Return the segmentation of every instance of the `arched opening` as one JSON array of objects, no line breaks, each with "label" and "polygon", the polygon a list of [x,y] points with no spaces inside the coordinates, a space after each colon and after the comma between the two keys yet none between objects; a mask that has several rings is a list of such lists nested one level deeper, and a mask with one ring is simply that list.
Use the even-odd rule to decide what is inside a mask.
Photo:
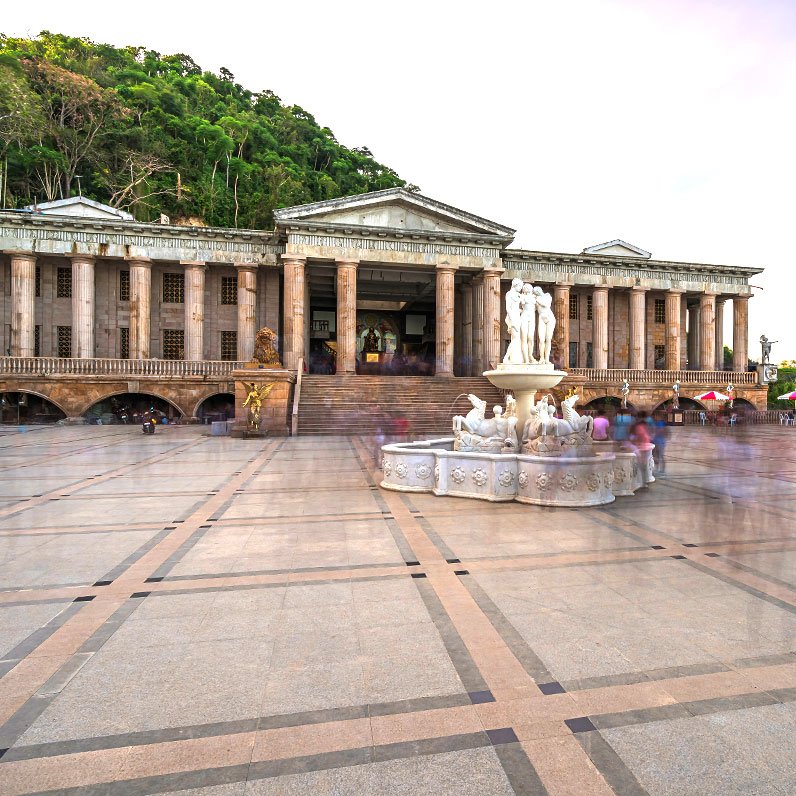
[{"label": "arched opening", "polygon": [[223,421],[235,418],[235,398],[234,394],[225,392],[212,395],[200,402],[196,409],[195,414],[202,423],[209,423],[215,421]]},{"label": "arched opening", "polygon": [[757,407],[753,403],[746,399],[742,398],[736,398],[733,403],[734,408],[743,410],[744,411],[757,411]]},{"label": "arched opening", "polygon": [[83,415],[88,423],[104,425],[141,423],[145,412],[153,410],[169,423],[179,420],[182,416],[181,410],[166,400],[157,396],[145,393],[120,393],[102,399],[91,406]]},{"label": "arched opening", "polygon": [[43,396],[30,392],[23,391],[0,393],[0,423],[7,425],[30,424],[52,424],[66,418],[66,414],[55,404]]},{"label": "arched opening", "polygon": [[[616,414],[622,407],[622,399],[614,396],[603,396],[589,401],[583,408],[585,412],[592,413],[601,410],[609,414]],[[628,402],[626,410],[633,411],[634,407],[632,403]]]},{"label": "arched opening", "polygon": [[[680,396],[679,399],[679,410],[704,410],[705,408],[701,403],[691,398]],[[662,402],[655,407],[654,412],[667,412],[672,410],[673,399],[670,398]]]}]

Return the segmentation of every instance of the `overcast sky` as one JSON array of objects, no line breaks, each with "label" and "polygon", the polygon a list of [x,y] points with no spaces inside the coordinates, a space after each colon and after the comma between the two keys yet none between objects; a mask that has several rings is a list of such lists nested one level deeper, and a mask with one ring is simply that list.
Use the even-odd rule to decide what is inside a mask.
[{"label": "overcast sky", "polygon": [[[761,332],[778,341],[772,359],[796,358],[796,279],[790,247],[796,180],[796,0],[533,0],[484,3],[404,0],[395,4],[349,0],[212,3],[183,3],[38,0],[34,3],[4,3],[0,27],[6,34],[33,35],[45,29],[118,45],[142,45],[164,53],[187,52],[205,69],[228,68],[245,88],[274,91],[287,103],[301,105],[348,146],[364,146],[427,195],[518,229],[515,246],[574,253],[589,245],[619,237],[651,252],[655,258],[766,267],[750,305],[750,355],[757,359]],[[727,312],[725,342],[731,345],[731,312]]]}]

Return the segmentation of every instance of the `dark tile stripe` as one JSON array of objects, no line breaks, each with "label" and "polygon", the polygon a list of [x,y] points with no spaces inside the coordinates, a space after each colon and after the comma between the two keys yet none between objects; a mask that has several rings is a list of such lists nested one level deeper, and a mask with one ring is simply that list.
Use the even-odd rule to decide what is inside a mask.
[{"label": "dark tile stripe", "polygon": [[796,614],[796,605],[789,603],[743,583],[735,579],[728,575],[721,573],[690,559],[686,559],[682,562],[688,565],[723,582],[742,590],[751,595],[759,598],[791,613]]},{"label": "dark tile stripe", "polygon": [[461,581],[467,589],[480,609],[488,619],[502,639],[523,667],[527,674],[537,683],[550,683],[556,679],[526,641],[472,576],[462,576]]},{"label": "dark tile stripe", "polygon": [[495,745],[494,750],[512,788],[517,796],[547,796],[548,792],[544,786],[536,770],[519,742]]},{"label": "dark tile stripe", "polygon": [[244,733],[253,731],[329,723],[363,718],[404,714],[469,705],[471,701],[467,694],[455,694],[447,696],[430,697],[277,715],[234,721],[218,722],[120,734],[20,746],[10,748],[4,757],[4,761],[33,759],[132,746],[139,746],[174,741]]},{"label": "dark tile stripe", "polygon": [[594,765],[615,793],[624,796],[650,796],[614,750],[598,731],[592,731],[575,734],[576,738]]},{"label": "dark tile stripe", "polygon": [[168,535],[172,531],[164,529],[157,533],[121,562],[98,580],[112,581],[124,573],[134,564]]},{"label": "dark tile stripe", "polygon": [[[736,561],[730,558],[725,554],[723,557],[723,562],[732,567],[749,573],[774,584],[783,586],[790,589],[796,589],[796,583],[778,578],[772,575],[750,566]],[[762,552],[772,552],[769,549]]]},{"label": "dark tile stripe", "polygon": [[444,608],[439,598],[427,579],[412,579],[440,636],[453,665],[466,691],[471,692],[488,690],[488,686],[482,676],[454,625]]},{"label": "dark tile stripe", "polygon": [[[719,662],[663,668],[611,675],[599,676],[562,681],[562,685],[566,691],[576,691],[615,686],[631,685],[639,683],[731,671],[730,667]],[[769,665],[765,663],[757,665]]]}]

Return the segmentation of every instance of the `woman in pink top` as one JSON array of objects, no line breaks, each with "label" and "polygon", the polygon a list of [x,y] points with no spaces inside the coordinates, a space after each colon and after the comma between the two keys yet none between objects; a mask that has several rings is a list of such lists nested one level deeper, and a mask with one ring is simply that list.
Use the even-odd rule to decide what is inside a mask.
[{"label": "woman in pink top", "polygon": [[593,429],[592,438],[595,440],[608,440],[609,419],[605,415],[604,410],[600,409],[594,418],[593,423]]}]

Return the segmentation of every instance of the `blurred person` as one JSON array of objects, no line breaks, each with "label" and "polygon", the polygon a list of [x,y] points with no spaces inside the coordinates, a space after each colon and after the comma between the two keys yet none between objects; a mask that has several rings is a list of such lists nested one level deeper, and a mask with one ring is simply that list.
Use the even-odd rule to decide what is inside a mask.
[{"label": "blurred person", "polygon": [[625,410],[620,410],[616,416],[613,429],[613,440],[621,444],[625,443],[628,440],[632,419],[631,415]]},{"label": "blurred person", "polygon": [[605,415],[604,409],[599,409],[596,414],[593,421],[593,429],[592,438],[597,441],[604,441],[609,439],[610,420]]},{"label": "blurred person", "polygon": [[669,428],[663,416],[659,416],[654,423],[652,437],[652,441],[655,446],[653,453],[653,459],[655,463],[656,474],[661,477],[665,477],[666,462],[665,461],[665,450],[670,434]]}]

